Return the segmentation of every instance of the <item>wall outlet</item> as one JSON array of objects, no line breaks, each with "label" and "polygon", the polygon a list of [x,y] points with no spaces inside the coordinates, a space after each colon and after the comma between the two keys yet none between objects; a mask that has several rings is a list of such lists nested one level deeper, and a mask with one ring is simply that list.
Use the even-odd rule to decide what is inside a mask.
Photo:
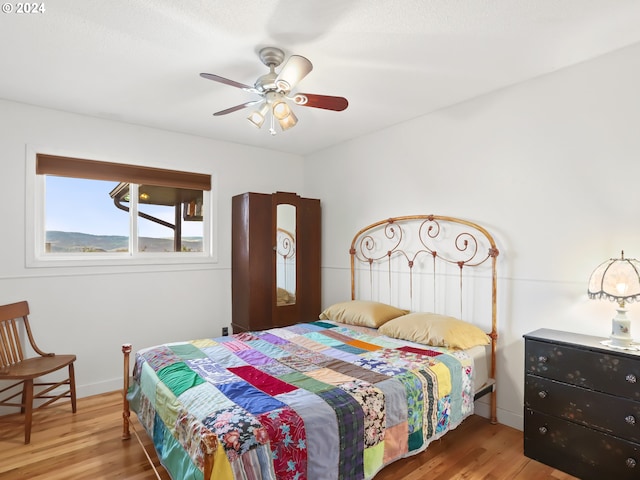
[{"label": "wall outlet", "polygon": [[228,327],[223,327],[222,330],[222,336],[228,336],[229,334]]}]

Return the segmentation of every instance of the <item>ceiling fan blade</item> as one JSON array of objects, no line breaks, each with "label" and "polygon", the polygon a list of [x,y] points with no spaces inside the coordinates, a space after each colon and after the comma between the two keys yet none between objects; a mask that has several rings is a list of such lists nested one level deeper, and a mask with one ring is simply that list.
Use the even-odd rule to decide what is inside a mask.
[{"label": "ceiling fan blade", "polygon": [[243,109],[263,102],[262,98],[261,100],[252,101],[222,110],[214,113],[213,115],[216,116],[220,116],[235,112]]},{"label": "ceiling fan blade", "polygon": [[214,74],[206,73],[200,73],[200,77],[211,80],[231,86],[239,88],[250,92],[254,92],[256,91],[254,87],[243,84]]},{"label": "ceiling fan blade", "polygon": [[305,57],[297,55],[291,55],[278,75],[275,82],[279,89],[289,93],[313,68],[312,63]]},{"label": "ceiling fan blade", "polygon": [[293,100],[297,105],[318,108],[336,111],[344,111],[348,106],[348,100],[343,97],[312,94],[304,93],[298,93],[294,95]]}]

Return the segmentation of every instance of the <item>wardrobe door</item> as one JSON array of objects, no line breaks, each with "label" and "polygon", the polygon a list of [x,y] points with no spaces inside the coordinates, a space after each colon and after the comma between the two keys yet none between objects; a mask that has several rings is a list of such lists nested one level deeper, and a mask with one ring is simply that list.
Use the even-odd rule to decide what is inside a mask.
[{"label": "wardrobe door", "polygon": [[299,278],[299,289],[301,300],[300,304],[299,321],[304,322],[316,321],[321,311],[321,215],[320,200],[314,199],[302,198],[299,210],[298,232],[300,247],[298,278]]},{"label": "wardrobe door", "polygon": [[272,262],[273,255],[271,238],[272,232],[272,208],[271,195],[256,193],[246,193],[232,198],[232,328],[234,333],[271,328],[273,267]]},{"label": "wardrobe door", "polygon": [[284,326],[302,322],[317,321],[320,309],[320,200],[303,198],[293,193],[278,192],[273,195],[274,234],[274,297],[272,318],[274,326]]}]

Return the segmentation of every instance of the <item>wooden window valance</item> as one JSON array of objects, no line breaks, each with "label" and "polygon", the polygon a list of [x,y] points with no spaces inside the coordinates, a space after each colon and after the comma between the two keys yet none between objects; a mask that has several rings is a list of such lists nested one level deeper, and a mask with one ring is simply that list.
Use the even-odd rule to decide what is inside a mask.
[{"label": "wooden window valance", "polygon": [[76,178],[125,182],[137,184],[151,185],[207,191],[211,190],[211,175],[148,167],[90,160],[37,153],[36,158],[36,174],[45,175],[52,175]]}]

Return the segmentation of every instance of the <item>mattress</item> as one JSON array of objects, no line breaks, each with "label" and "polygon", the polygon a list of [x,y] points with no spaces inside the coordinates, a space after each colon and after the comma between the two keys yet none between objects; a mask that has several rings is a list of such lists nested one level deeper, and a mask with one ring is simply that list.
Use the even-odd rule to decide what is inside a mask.
[{"label": "mattress", "polygon": [[485,346],[477,346],[464,351],[473,358],[474,366],[473,378],[474,386],[474,393],[478,392],[489,383],[490,375],[489,377],[491,356],[490,355],[491,349],[490,344]]}]

